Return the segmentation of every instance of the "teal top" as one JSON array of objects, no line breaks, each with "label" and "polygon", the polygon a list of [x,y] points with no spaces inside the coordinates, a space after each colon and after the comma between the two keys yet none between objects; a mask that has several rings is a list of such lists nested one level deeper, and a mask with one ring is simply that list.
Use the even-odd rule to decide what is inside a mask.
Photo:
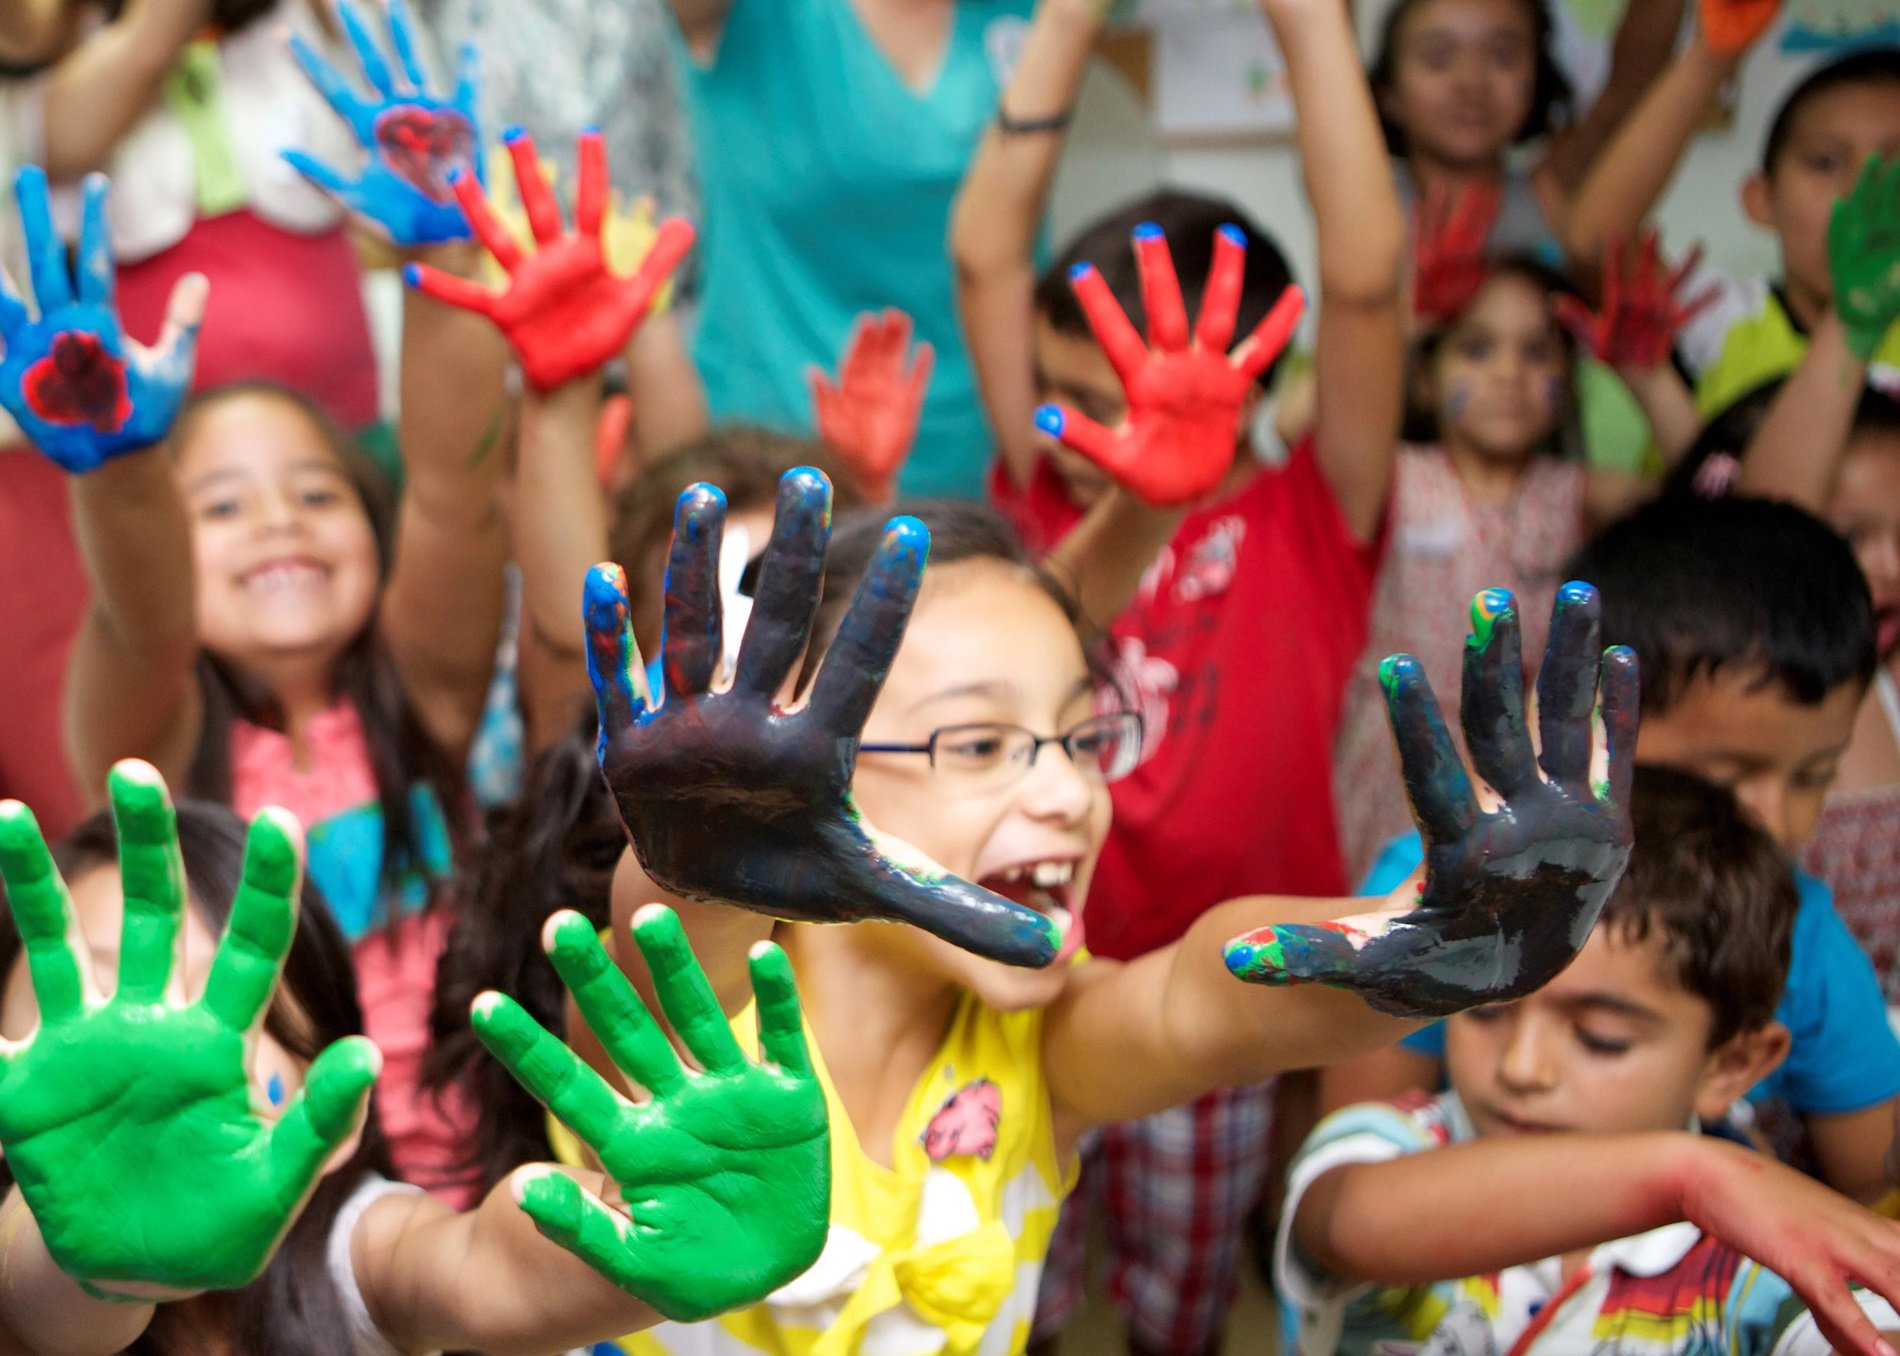
[{"label": "teal top", "polygon": [[858,313],[893,306],[907,312],[938,355],[916,448],[900,482],[904,494],[982,494],[991,441],[959,328],[948,242],[951,206],[1025,35],[1034,0],[958,0],[944,64],[922,92],[907,85],[869,35],[850,0],[733,0],[714,60],[702,66],[680,48],[704,197],[701,311],[694,355],[715,417],[810,433],[814,420],[807,373],[812,365],[835,371]]}]

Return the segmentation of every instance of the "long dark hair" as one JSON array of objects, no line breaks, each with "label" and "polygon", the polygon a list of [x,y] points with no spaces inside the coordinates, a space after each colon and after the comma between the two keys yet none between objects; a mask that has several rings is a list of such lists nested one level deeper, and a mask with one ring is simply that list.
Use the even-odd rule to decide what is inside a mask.
[{"label": "long dark hair", "polygon": [[507,993],[552,1032],[563,1031],[565,990],[539,942],[541,928],[552,912],[573,908],[601,929],[609,924],[613,872],[628,839],[595,760],[597,718],[590,710],[574,729],[531,761],[517,802],[491,818],[487,846],[462,901],[437,970],[430,1045],[424,1061],[422,1085],[438,1095],[458,1084],[481,1109],[474,1134],[456,1168],[462,1175],[457,1183],[485,1192],[521,1164],[551,1158],[544,1110],[476,1039],[469,1021],[470,1002],[487,988]]},{"label": "long dark hair", "polygon": [[[357,1149],[347,1161],[324,1177],[260,1278],[229,1297],[235,1351],[262,1356],[331,1356],[350,1347],[350,1322],[328,1265],[328,1242],[340,1208],[369,1174],[393,1175],[372,1100]],[[331,1043],[364,1030],[349,948],[318,892],[305,878],[295,931],[279,987],[265,1018],[264,1029],[294,1057],[307,1063]],[[177,805],[177,824],[191,907],[212,933],[221,934],[241,879],[245,832],[242,822],[226,806],[184,800]],[[118,862],[116,830],[108,812],[88,818],[54,853],[56,863],[67,880]],[[150,1328],[126,1350],[133,1356],[156,1356],[185,1347],[162,1305]],[[10,971],[22,954],[21,940],[10,908],[0,910],[0,976]],[[12,1186],[12,1173],[0,1159],[0,1191]]]},{"label": "long dark hair", "polygon": [[[1521,144],[1551,133],[1570,121],[1574,97],[1572,84],[1555,57],[1553,22],[1545,0],[1521,0],[1532,23],[1535,52],[1535,73],[1531,104],[1524,125],[1518,129],[1512,144]],[[1378,115],[1390,154],[1401,157],[1410,154],[1405,132],[1386,114],[1383,97],[1395,87],[1399,49],[1405,23],[1426,0],[1398,0],[1387,10],[1382,24],[1376,55],[1367,75],[1376,99]]]},{"label": "long dark hair", "polygon": [[[464,848],[462,808],[466,786],[461,772],[428,735],[409,701],[373,614],[339,657],[332,678],[335,692],[349,702],[360,717],[384,825],[384,846],[381,874],[386,899],[401,898],[393,888],[411,872],[429,875],[427,844],[411,802],[411,791],[419,782],[432,789],[443,811],[452,849]],[[203,726],[186,781],[190,796],[229,804],[232,797],[232,725],[238,718],[279,732],[286,726],[282,708],[260,681],[204,648],[197,667],[203,702]],[[369,519],[377,548],[379,573],[386,582],[391,556],[393,517],[387,484],[352,439],[321,406],[302,394],[270,382],[246,381],[221,386],[190,401],[172,429],[169,446],[176,457],[204,413],[231,399],[258,397],[286,403],[310,423],[342,468]]]}]

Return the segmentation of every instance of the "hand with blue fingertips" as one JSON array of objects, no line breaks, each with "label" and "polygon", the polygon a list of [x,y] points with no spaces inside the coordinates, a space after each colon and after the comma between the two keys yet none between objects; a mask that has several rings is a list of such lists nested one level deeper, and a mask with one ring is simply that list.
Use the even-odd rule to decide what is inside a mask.
[{"label": "hand with blue fingertips", "polygon": [[347,0],[336,6],[372,94],[362,99],[334,66],[299,34],[290,35],[291,50],[302,69],[356,136],[368,159],[355,179],[299,150],[285,150],[284,157],[295,169],[358,216],[379,226],[397,246],[416,247],[469,238],[470,225],[450,186],[453,175],[474,171],[479,180],[483,172],[478,116],[477,56],[472,44],[461,47],[458,84],[452,100],[430,94],[406,0],[388,0],[390,34],[402,73],[401,81],[392,72],[359,9]]},{"label": "hand with blue fingertips", "polygon": [[[1599,600],[1593,587],[1572,582],[1559,591],[1538,686],[1540,753],[1534,757],[1524,704],[1518,622],[1508,591],[1486,590],[1473,605],[1474,630],[1465,654],[1461,717],[1474,770],[1501,799],[1496,811],[1482,811],[1417,659],[1394,655],[1380,669],[1407,787],[1426,846],[1426,871],[1415,906],[1405,913],[1370,914],[1318,926],[1270,926],[1236,939],[1225,948],[1229,969],[1242,979],[1267,984],[1318,982],[1354,991],[1380,1012],[1430,1019],[1532,993],[1560,972],[1582,947],[1626,863],[1632,842],[1628,806],[1639,698],[1636,658],[1623,646],[1600,652]],[[1593,713],[1600,713],[1607,746],[1607,780],[1592,784]]]},{"label": "hand with blue fingertips", "polygon": [[695,228],[681,217],[663,221],[644,260],[630,277],[612,273],[601,240],[609,199],[607,155],[599,130],[587,129],[579,137],[574,231],[564,231],[560,207],[539,162],[531,136],[512,128],[504,139],[514,166],[521,200],[537,249],[524,251],[481,193],[479,185],[464,175],[454,179],[454,192],[478,238],[508,274],[508,285],[499,292],[423,265],[410,264],[403,275],[410,285],[440,301],[488,316],[507,336],[530,383],[543,394],[590,374],[621,354],[695,241]]},{"label": "hand with blue fingertips", "polygon": [[1251,334],[1229,357],[1244,281],[1246,238],[1236,227],[1220,228],[1198,319],[1191,337],[1182,294],[1165,237],[1159,226],[1147,223],[1135,229],[1134,240],[1152,349],[1141,338],[1097,270],[1085,263],[1072,270],[1071,283],[1096,337],[1127,394],[1125,426],[1114,432],[1083,414],[1050,404],[1036,411],[1037,428],[1091,460],[1144,502],[1157,507],[1180,506],[1213,493],[1227,476],[1242,437],[1239,413],[1248,394],[1290,341],[1304,309],[1304,293],[1289,287]]},{"label": "hand with blue fingertips", "polygon": [[46,176],[38,166],[21,168],[15,186],[39,318],[0,272],[0,402],[42,454],[72,474],[85,474],[115,458],[156,445],[168,435],[190,387],[207,290],[203,277],[189,274],[174,287],[163,332],[151,348],[126,338],[115,303],[115,269],[106,214],[109,184],[101,174],[87,177],[76,273],[68,267],[66,247],[52,221]]},{"label": "hand with blue fingertips", "polygon": [[582,1015],[620,1071],[649,1095],[632,1103],[508,997],[490,991],[475,999],[471,1018],[478,1037],[526,1088],[592,1149],[624,1202],[618,1210],[590,1194],[573,1178],[545,1166],[518,1173],[511,1185],[517,1201],[542,1232],[625,1291],[677,1321],[697,1321],[755,1301],[805,1272],[823,1250],[830,1218],[830,1156],[826,1096],[811,1064],[789,960],[776,944],[760,943],[750,957],[762,1064],[746,1060],[673,911],[650,905],[635,916],[631,934],[646,960],[667,1018],[701,1068],[688,1069],[583,916],[570,911],[553,915],[544,930],[544,946]]},{"label": "hand with blue fingertips", "polygon": [[331,1157],[361,1124],[381,1058],[362,1036],[338,1041],[309,1064],[303,1089],[278,1113],[253,1083],[251,1056],[294,937],[301,866],[299,830],[287,812],[266,809],[251,824],[240,882],[201,996],[185,1003],[178,973],[186,893],[174,812],[163,781],[147,763],[122,762],[107,779],[118,839],[123,911],[115,993],[100,997],[67,891],[30,811],[17,802],[0,802],[0,873],[23,946],[41,1021],[29,1038],[0,1047],[0,1146],[53,1261],[100,1297],[123,1299],[242,1287],[261,1273]]},{"label": "hand with blue fingertips", "polygon": [[860,734],[899,646],[923,572],[929,534],[917,520],[899,517],[891,523],[801,709],[780,709],[776,698],[803,654],[820,597],[829,530],[830,484],[818,471],[800,468],[781,480],[774,528],[729,689],[713,689],[722,653],[722,621],[717,568],[726,501],[717,489],[696,485],[680,498],[666,581],[662,704],[648,705],[619,567],[598,565],[588,576],[585,601],[589,663],[600,710],[600,762],[640,861],[653,880],[682,898],[733,905],[774,917],[809,922],[881,920],[913,924],[976,954],[1015,965],[1042,966],[1054,959],[1060,937],[1052,920],[945,872],[904,844],[871,831],[852,802],[850,786]]}]

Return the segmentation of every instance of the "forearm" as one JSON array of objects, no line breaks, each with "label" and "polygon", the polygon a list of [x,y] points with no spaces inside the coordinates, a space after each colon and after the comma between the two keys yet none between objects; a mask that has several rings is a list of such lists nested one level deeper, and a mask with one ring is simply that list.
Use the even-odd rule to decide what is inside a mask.
[{"label": "forearm", "polygon": [[74,1279],[58,1267],[46,1249],[39,1226],[16,1187],[0,1205],[0,1354],[27,1353],[35,1356],[103,1356],[124,1350],[146,1330],[156,1309],[151,1305],[113,1303],[89,1296]]},{"label": "forearm", "polygon": [[59,183],[105,167],[115,146],[145,114],[160,91],[165,76],[184,47],[211,21],[209,0],[129,0],[121,16],[82,43],[55,66],[46,86],[44,163],[48,176]]},{"label": "forearm", "polygon": [[[1488,1139],[1376,1163],[1346,1165],[1323,1175],[1301,1196],[1293,1233],[1304,1257],[1329,1276],[1384,1285],[1413,1285],[1498,1271],[1638,1234],[1685,1218],[1685,1200],[1697,1182],[1720,1170],[1719,1156],[1749,1152],[1684,1132],[1613,1135],[1541,1135]],[[1432,1222],[1429,1229],[1405,1227],[1422,1219]],[[1510,1201],[1512,1209],[1499,1211],[1497,1202]]]},{"label": "forearm", "polygon": [[[1037,456],[1032,420],[1036,401],[1034,342],[1035,241],[1066,138],[1060,131],[1010,134],[993,125],[985,134],[954,206],[950,245],[957,281],[959,313],[983,402],[1008,471],[1021,484],[1026,484]],[[1014,75],[1002,97],[1002,112],[1019,123],[1060,117],[1073,107],[1100,24],[1093,0],[1045,0],[1036,16]]]},{"label": "forearm", "polygon": [[1103,633],[1133,601],[1143,576],[1176,532],[1185,516],[1185,509],[1156,509],[1121,487],[1112,487],[1042,563],[1069,591],[1089,628]]},{"label": "forearm", "polygon": [[1673,468],[1699,435],[1703,422],[1691,391],[1670,363],[1665,362],[1652,368],[1619,370],[1618,374],[1635,398],[1648,424],[1665,466]]},{"label": "forearm", "polygon": [[649,465],[704,436],[709,426],[709,413],[703,385],[671,313],[650,316],[636,331],[627,355],[628,390],[631,397],[634,439],[642,465]]},{"label": "forearm", "polygon": [[1556,136],[1542,167],[1565,193],[1575,190],[1608,140],[1614,135],[1666,67],[1681,26],[1685,0],[1650,0],[1626,8],[1612,45],[1610,70],[1604,89],[1585,115]]},{"label": "forearm", "polygon": [[1699,36],[1653,86],[1604,151],[1576,193],[1564,231],[1564,244],[1571,259],[1588,268],[1596,268],[1610,239],[1633,234],[1665,191],[1688,142],[1701,126],[1721,88],[1735,68],[1734,60],[1716,55]]},{"label": "forearm", "polygon": [[1751,496],[1784,499],[1817,514],[1823,510],[1837,478],[1866,378],[1866,366],[1849,351],[1842,325],[1830,312],[1816,327],[1809,349],[1796,371],[1786,382],[1745,451],[1734,491]]},{"label": "forearm", "polygon": [[707,61],[711,59],[733,0],[671,0],[671,9],[694,55],[698,60]]},{"label": "forearm", "polygon": [[[608,1340],[652,1326],[660,1317],[647,1305],[609,1282],[571,1253],[544,1237],[514,1199],[512,1175],[492,1189],[476,1209],[458,1215],[433,1202],[393,1197],[386,1219],[378,1220],[382,1201],[366,1215],[353,1249],[367,1304],[380,1329],[401,1350],[475,1349],[498,1356],[534,1356]],[[598,1172],[552,1167],[569,1174],[595,1195],[614,1192],[613,1184]]]}]

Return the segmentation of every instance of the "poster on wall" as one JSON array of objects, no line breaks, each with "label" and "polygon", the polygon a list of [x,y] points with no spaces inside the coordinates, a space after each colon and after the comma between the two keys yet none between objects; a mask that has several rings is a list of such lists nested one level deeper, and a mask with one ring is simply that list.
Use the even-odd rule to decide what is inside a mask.
[{"label": "poster on wall", "polygon": [[1284,64],[1257,4],[1250,0],[1140,0],[1137,21],[1152,31],[1152,85],[1156,124],[1167,137],[1249,137],[1286,135],[1296,124]]},{"label": "poster on wall", "polygon": [[1791,54],[1824,54],[1877,45],[1900,46],[1900,7],[1891,0],[1787,0],[1781,50]]}]

